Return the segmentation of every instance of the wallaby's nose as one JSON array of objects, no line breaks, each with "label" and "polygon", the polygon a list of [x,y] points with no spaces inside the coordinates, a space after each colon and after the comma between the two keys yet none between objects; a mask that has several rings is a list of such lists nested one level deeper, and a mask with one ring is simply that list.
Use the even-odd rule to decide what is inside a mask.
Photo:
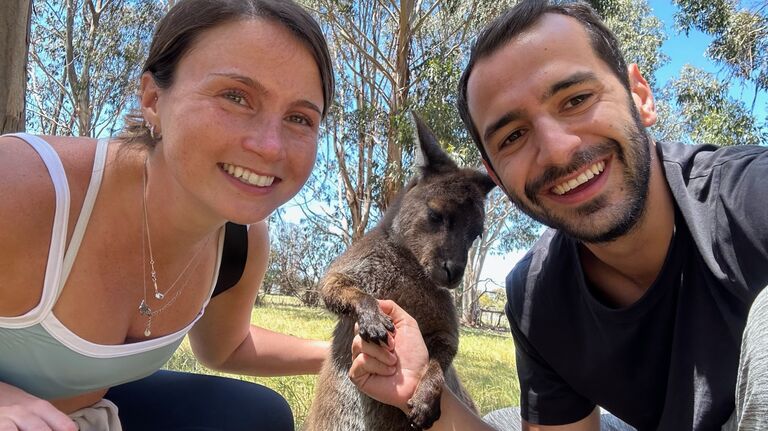
[{"label": "wallaby's nose", "polygon": [[443,265],[443,269],[445,270],[448,282],[447,285],[452,286],[456,285],[462,277],[464,272],[464,265],[458,264],[453,261],[446,261]]}]

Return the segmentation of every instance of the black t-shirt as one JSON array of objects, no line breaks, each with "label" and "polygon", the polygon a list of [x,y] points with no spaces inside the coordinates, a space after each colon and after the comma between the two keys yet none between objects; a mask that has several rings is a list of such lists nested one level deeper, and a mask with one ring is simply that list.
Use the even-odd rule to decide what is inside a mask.
[{"label": "black t-shirt", "polygon": [[544,425],[560,425],[584,419],[598,404],[639,430],[718,430],[732,413],[741,336],[753,297],[768,284],[768,205],[764,200],[768,194],[768,148],[747,146],[725,148],[657,143],[657,150],[676,204],[676,228],[663,268],[651,288],[635,303],[619,310],[605,306],[592,294],[579,262],[577,241],[554,229],[546,232],[507,277],[507,313],[515,340],[521,392],[521,416],[529,422]]}]

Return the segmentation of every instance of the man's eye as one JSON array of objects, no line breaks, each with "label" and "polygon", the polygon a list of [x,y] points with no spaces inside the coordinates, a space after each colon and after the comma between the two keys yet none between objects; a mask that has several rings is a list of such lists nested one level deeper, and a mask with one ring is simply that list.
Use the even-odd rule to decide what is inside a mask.
[{"label": "man's eye", "polygon": [[570,99],[566,102],[565,107],[567,109],[575,107],[582,104],[592,96],[593,95],[588,93],[586,94],[582,94],[574,97]]},{"label": "man's eye", "polygon": [[528,132],[524,128],[515,130],[504,138],[500,145],[500,149],[508,146],[513,145],[523,136]]}]

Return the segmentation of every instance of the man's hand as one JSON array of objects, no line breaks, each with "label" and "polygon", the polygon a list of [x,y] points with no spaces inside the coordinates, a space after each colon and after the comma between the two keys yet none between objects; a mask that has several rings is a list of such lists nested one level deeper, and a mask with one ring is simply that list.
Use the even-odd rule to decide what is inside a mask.
[{"label": "man's hand", "polygon": [[77,431],[78,427],[67,415],[60,411],[47,401],[33,396],[13,386],[0,382],[0,431],[24,431],[28,430],[43,431]]},{"label": "man's hand", "polygon": [[409,414],[408,403],[427,368],[428,362],[428,352],[416,321],[393,301],[381,300],[379,306],[383,313],[391,319],[395,328],[394,335],[388,335],[386,346],[363,341],[358,333],[352,343],[352,365],[349,372],[350,379],[362,392],[379,401],[399,408]]}]

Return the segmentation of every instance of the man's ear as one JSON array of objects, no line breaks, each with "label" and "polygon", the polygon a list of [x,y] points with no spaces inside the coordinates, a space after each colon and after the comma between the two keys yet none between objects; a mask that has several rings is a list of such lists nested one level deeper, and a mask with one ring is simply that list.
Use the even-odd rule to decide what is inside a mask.
[{"label": "man's ear", "polygon": [[161,127],[159,123],[159,118],[157,106],[158,103],[159,89],[151,72],[144,72],[141,77],[140,81],[139,98],[140,109],[141,109],[144,119],[155,127]]},{"label": "man's ear", "polygon": [[501,182],[496,175],[495,171],[494,170],[488,161],[484,158],[482,158],[482,162],[487,172],[487,173],[491,179],[497,186],[503,190],[505,190],[504,187]]},{"label": "man's ear", "polygon": [[649,127],[655,124],[657,120],[657,113],[654,98],[650,86],[641,73],[637,64],[632,63],[628,67],[628,75],[630,87],[630,91],[635,105],[638,111],[640,119],[645,127]]}]

